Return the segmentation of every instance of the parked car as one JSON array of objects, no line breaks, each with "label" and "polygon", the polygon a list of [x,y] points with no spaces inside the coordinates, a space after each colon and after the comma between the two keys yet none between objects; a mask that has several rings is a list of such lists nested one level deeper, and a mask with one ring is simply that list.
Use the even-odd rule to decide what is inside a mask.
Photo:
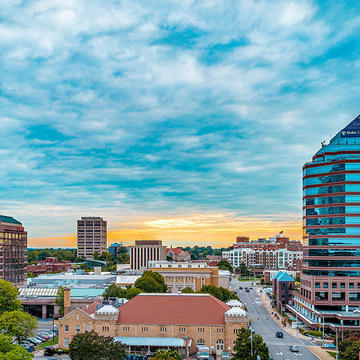
[{"label": "parked car", "polygon": [[28,342],[24,342],[20,344],[23,348],[24,347],[28,352],[33,352],[34,350],[34,345]]},{"label": "parked car", "polygon": [[35,345],[35,346],[41,344],[42,342],[42,341],[33,337],[32,338],[28,338],[27,341],[28,341]]},{"label": "parked car", "polygon": [[290,351],[293,352],[299,352],[299,350],[297,346],[295,345],[290,345],[289,348]]},{"label": "parked car", "polygon": [[49,346],[50,347],[45,347],[44,352],[44,356],[50,356],[55,354],[55,351],[53,347]]},{"label": "parked car", "polygon": [[283,332],[281,331],[277,331],[276,333],[276,337],[279,338],[283,338]]},{"label": "parked car", "polygon": [[356,309],[352,311],[355,313],[360,313],[360,309]]}]

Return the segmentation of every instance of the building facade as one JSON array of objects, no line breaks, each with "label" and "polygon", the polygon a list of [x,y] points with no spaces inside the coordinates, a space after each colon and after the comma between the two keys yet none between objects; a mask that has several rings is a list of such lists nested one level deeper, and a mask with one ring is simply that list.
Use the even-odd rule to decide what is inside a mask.
[{"label": "building facade", "polygon": [[360,115],[330,140],[329,144],[323,146],[303,168],[303,217],[304,239],[306,243],[304,250],[304,260],[300,291],[294,297],[294,305],[289,309],[298,314],[305,323],[314,327],[321,323],[330,328],[358,329],[360,317],[354,310],[359,308],[360,304]]},{"label": "building facade", "polygon": [[27,233],[21,223],[12,217],[0,215],[0,278],[4,280],[9,281],[16,285],[21,285],[26,281],[27,269]]},{"label": "building facade", "polygon": [[[153,352],[158,348],[174,347],[181,352],[183,356],[195,353],[197,344],[205,345],[219,353],[233,349],[233,345],[237,337],[238,330],[248,326],[248,316],[241,303],[232,301],[232,306],[224,303],[208,294],[140,294],[119,307],[106,304],[77,309],[69,313],[58,321],[59,335],[59,346],[68,347],[74,335],[87,331],[93,330],[102,335],[113,337],[127,346],[129,352],[146,353]],[[143,346],[146,342],[149,346]]]},{"label": "building facade", "polygon": [[100,254],[106,251],[107,247],[107,222],[100,217],[81,217],[81,219],[77,221],[77,256],[87,259],[93,259],[95,252]]},{"label": "building facade", "polygon": [[184,249],[178,248],[172,248],[172,247],[166,249],[166,254],[167,258],[171,258],[174,261],[190,261],[191,259],[191,254],[187,251],[182,250]]},{"label": "building facade", "polygon": [[32,274],[37,276],[38,275],[47,273],[62,272],[67,271],[72,269],[72,265],[71,261],[61,261],[54,257],[48,257],[44,259],[46,260],[41,260],[37,262],[37,264],[28,265],[27,270],[27,271],[32,273]]},{"label": "building facade", "polygon": [[134,270],[144,269],[148,267],[148,262],[156,260],[166,260],[166,247],[162,245],[162,240],[135,240],[135,246],[129,246],[130,264],[130,269]]},{"label": "building facade", "polygon": [[164,278],[166,284],[171,293],[176,293],[189,286],[193,291],[197,291],[206,285],[211,285],[219,287],[229,288],[230,276],[230,272],[226,271],[220,270],[215,266],[213,267],[204,262],[181,262],[159,261],[149,261],[149,270],[160,273]]},{"label": "building facade", "polygon": [[293,301],[292,299],[295,288],[295,279],[291,277],[287,272],[280,271],[273,277],[272,286],[275,306],[278,311],[284,311],[286,305]]},{"label": "building facade", "polygon": [[122,243],[114,243],[109,246],[107,251],[115,257],[115,258],[126,249],[123,245]]},{"label": "building facade", "polygon": [[303,247],[300,241],[291,241],[286,237],[277,236],[269,240],[263,239],[258,239],[258,241],[249,241],[249,238],[243,237],[237,237],[237,243],[233,244],[233,249],[222,253],[223,258],[229,261],[233,267],[238,267],[242,263],[254,270],[272,270],[283,269],[291,271],[300,271],[302,267],[303,251]]}]

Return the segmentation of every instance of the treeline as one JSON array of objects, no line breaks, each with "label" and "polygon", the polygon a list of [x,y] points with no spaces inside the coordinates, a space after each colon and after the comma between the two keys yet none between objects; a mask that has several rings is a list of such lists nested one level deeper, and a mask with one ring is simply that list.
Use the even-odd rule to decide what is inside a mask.
[{"label": "treeline", "polygon": [[45,249],[28,249],[27,252],[28,263],[36,262],[40,260],[45,260],[46,257],[55,257],[59,260],[63,261],[67,261],[76,262],[77,260],[77,249],[71,249],[73,248],[65,249],[59,249],[47,248]]},{"label": "treeline", "polygon": [[221,256],[223,251],[228,251],[233,248],[231,247],[225,248],[221,248],[215,249],[217,248],[212,248],[211,246],[203,247],[196,246],[192,247],[186,246],[188,247],[180,247],[184,250],[187,251],[191,254],[191,258],[195,260],[203,258],[206,258],[206,256],[211,255],[217,256]]}]

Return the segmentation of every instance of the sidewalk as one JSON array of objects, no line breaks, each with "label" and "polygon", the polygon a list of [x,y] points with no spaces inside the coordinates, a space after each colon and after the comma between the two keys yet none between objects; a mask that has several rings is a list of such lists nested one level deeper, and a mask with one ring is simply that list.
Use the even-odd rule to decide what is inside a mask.
[{"label": "sidewalk", "polygon": [[334,360],[334,358],[324,349],[318,346],[308,346],[308,349],[316,356],[321,360]]},{"label": "sidewalk", "polygon": [[311,339],[308,337],[298,332],[298,335],[296,334],[297,330],[288,325],[284,326],[280,321],[280,319],[275,318],[275,317],[272,313],[273,311],[271,305],[270,300],[264,293],[260,293],[258,288],[256,291],[260,298],[264,306],[269,314],[276,323],[283,329],[292,336],[296,337],[310,341]]}]

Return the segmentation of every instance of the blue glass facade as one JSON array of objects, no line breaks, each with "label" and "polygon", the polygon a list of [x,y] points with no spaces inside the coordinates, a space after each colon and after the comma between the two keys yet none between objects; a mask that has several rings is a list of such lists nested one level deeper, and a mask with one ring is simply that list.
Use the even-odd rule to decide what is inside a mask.
[{"label": "blue glass facade", "polygon": [[304,238],[308,245],[304,254],[304,274],[318,276],[360,276],[360,115],[341,131],[316,153],[312,161],[305,164],[303,170],[303,182]]}]

